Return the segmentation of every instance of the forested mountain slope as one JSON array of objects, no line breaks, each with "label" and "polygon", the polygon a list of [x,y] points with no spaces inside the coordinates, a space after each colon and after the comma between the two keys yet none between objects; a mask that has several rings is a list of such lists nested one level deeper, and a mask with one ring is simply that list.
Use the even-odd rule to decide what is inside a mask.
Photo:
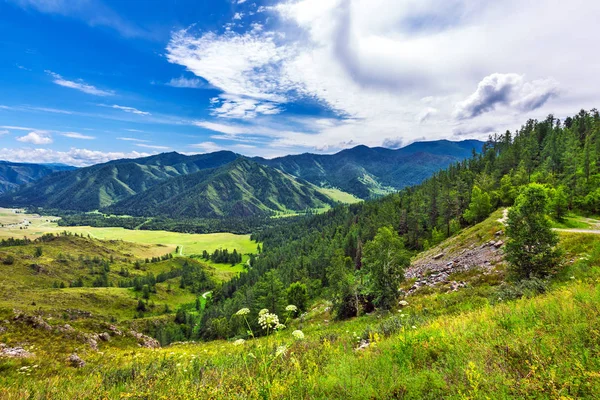
[{"label": "forested mountain slope", "polygon": [[292,155],[269,160],[255,157],[258,162],[271,166],[320,186],[327,187],[335,187],[364,199],[398,190],[421,182],[438,170],[446,168],[451,164],[469,157],[475,152],[480,152],[484,143],[476,140],[468,140],[457,142],[441,140],[426,142],[416,142],[396,150],[378,147],[359,146],[331,155],[320,155],[307,153],[299,155]]},{"label": "forested mountain slope", "polygon": [[144,191],[162,181],[171,178],[196,172],[205,169],[218,167],[234,160],[239,156],[235,153],[222,151],[213,153],[188,156],[173,152],[137,159],[127,159],[117,160],[72,171],[66,171],[50,175],[40,180],[24,186],[16,191],[0,197],[0,204],[11,206],[36,206],[68,210],[89,211],[99,209]]},{"label": "forested mountain slope", "polygon": [[465,227],[482,221],[495,209],[502,206],[511,206],[522,188],[533,182],[545,184],[550,199],[549,212],[555,220],[561,220],[569,210],[596,215],[600,213],[600,115],[595,109],[561,121],[551,116],[542,121],[530,120],[517,131],[493,136],[485,145],[481,153],[437,173],[422,183],[381,199],[354,205],[338,207],[327,213],[263,232],[255,238],[263,243],[263,253],[257,258],[248,272],[224,285],[218,295],[216,304],[205,317],[204,335],[211,338],[210,320],[226,315],[233,309],[249,306],[247,299],[261,294],[263,286],[278,286],[283,289],[295,283],[306,284],[313,296],[326,294],[339,301],[335,306],[343,311],[346,299],[351,293],[360,294],[367,307],[370,301],[368,277],[361,275],[364,249],[373,239],[380,228],[387,227],[399,235],[408,251],[418,251],[431,247]]},{"label": "forested mountain slope", "polygon": [[108,212],[140,216],[166,216],[174,218],[189,217],[236,217],[269,215],[276,211],[303,211],[307,209],[326,207],[335,203],[332,199],[318,191],[317,188],[307,182],[303,183],[273,168],[267,167],[242,157],[220,168],[205,170],[171,179],[155,186],[137,195],[128,198],[108,208]]},{"label": "forested mountain slope", "polygon": [[36,181],[56,171],[64,171],[73,170],[76,168],[71,166],[56,164],[40,164],[18,163],[4,161],[0,161],[0,194],[8,192],[15,189],[24,184]]}]

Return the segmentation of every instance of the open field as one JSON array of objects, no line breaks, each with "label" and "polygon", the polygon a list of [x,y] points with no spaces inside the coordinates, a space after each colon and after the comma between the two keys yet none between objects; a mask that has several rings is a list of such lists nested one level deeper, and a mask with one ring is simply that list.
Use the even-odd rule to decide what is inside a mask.
[{"label": "open field", "polygon": [[250,235],[238,235],[227,233],[201,234],[191,234],[161,231],[129,230],[117,227],[101,228],[85,226],[73,227],[59,227],[56,222],[57,218],[32,214],[15,213],[12,209],[0,208],[0,240],[12,237],[19,238],[23,237],[36,238],[48,233],[56,233],[66,231],[104,240],[120,240],[154,246],[142,257],[150,257],[172,252],[179,246],[178,255],[200,254],[206,249],[209,253],[219,248],[235,249],[243,254],[256,252],[256,243],[250,240]]}]

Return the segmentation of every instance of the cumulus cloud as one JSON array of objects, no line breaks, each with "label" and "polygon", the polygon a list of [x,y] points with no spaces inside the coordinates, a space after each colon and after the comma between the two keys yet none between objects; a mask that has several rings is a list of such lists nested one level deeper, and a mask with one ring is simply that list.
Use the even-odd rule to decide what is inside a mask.
[{"label": "cumulus cloud", "polygon": [[30,148],[18,148],[16,149],[0,148],[0,159],[16,162],[43,163],[62,163],[79,167],[102,163],[117,159],[145,157],[151,155],[150,153],[136,152],[104,152],[85,149],[73,148],[67,151],[58,151],[50,149]]},{"label": "cumulus cloud", "polygon": [[558,95],[558,85],[555,81],[550,79],[544,80],[538,80],[531,82],[526,82],[523,76],[518,74],[512,73],[506,74],[494,73],[484,78],[479,84],[475,92],[463,101],[457,104],[454,114],[457,119],[469,119],[494,110],[499,106],[512,107],[521,111],[532,111],[544,105],[549,99]]},{"label": "cumulus cloud", "polygon": [[396,149],[403,147],[404,140],[400,137],[395,137],[397,138],[387,138],[383,140],[382,146],[387,148]]},{"label": "cumulus cloud", "polygon": [[64,78],[60,75],[51,71],[44,71],[53,78],[53,83],[65,87],[73,89],[78,90],[85,93],[97,96],[111,96],[115,94],[113,91],[107,90],[103,90],[99,89],[92,85],[85,83],[83,80],[71,81]]},{"label": "cumulus cloud", "polygon": [[16,140],[21,142],[34,144],[37,145],[44,145],[53,143],[52,138],[49,133],[41,131],[32,131],[26,135],[22,136],[16,138]]},{"label": "cumulus cloud", "polygon": [[139,115],[151,115],[151,113],[149,112],[142,111],[135,108],[131,107],[116,105],[112,105],[111,108],[116,109],[122,110],[122,111]]},{"label": "cumulus cloud", "polygon": [[75,139],[90,140],[92,140],[96,138],[93,136],[85,135],[75,132],[64,132],[66,133],[61,133],[61,135],[67,137]]}]

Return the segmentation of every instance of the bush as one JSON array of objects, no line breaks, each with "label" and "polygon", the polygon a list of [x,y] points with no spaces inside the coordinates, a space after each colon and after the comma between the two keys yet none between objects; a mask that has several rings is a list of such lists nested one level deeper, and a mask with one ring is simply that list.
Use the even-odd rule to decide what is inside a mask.
[{"label": "bush", "polygon": [[15,258],[11,255],[9,255],[3,259],[3,264],[6,265],[13,265],[15,261]]}]

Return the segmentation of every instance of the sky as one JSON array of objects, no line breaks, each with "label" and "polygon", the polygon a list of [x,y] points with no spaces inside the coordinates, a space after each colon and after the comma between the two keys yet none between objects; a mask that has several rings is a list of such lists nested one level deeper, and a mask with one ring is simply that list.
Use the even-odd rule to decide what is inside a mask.
[{"label": "sky", "polygon": [[21,162],[61,163],[83,166],[118,158],[135,157],[172,151],[188,154],[227,150],[250,156],[272,157],[306,152],[331,153],[361,144],[397,148],[419,140],[486,138],[491,134],[517,129],[530,118],[543,119],[550,113],[562,119],[581,110],[598,107],[600,59],[598,49],[600,2],[586,0],[299,0],[0,0],[0,159]]}]

